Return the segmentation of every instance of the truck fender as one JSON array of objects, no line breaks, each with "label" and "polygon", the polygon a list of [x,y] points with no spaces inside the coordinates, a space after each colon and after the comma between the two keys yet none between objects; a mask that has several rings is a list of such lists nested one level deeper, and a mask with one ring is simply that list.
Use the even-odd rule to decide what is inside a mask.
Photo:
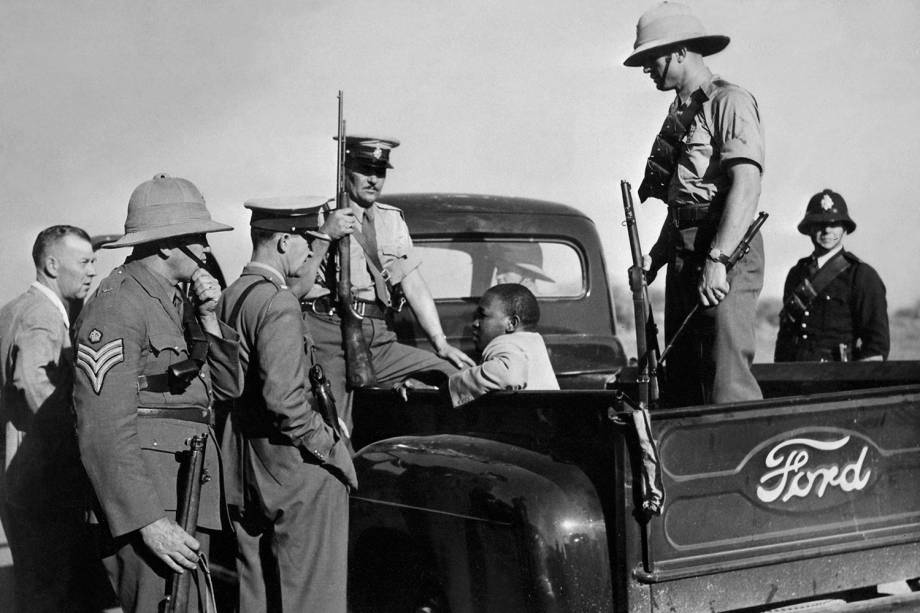
[{"label": "truck fender", "polygon": [[349,608],[352,612],[426,610],[432,611],[583,612],[611,610],[613,600],[607,531],[599,498],[587,476],[576,466],[555,460],[551,456],[496,441],[461,435],[402,436],[377,442],[362,449],[354,459],[361,490],[352,495],[349,546]]}]

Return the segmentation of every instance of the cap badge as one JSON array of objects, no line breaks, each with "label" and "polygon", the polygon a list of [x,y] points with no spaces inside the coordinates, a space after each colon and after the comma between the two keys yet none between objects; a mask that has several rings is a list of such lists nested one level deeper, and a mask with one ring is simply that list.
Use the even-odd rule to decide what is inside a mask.
[{"label": "cap badge", "polygon": [[381,148],[377,147],[378,148],[375,148],[372,154],[372,155],[376,160],[380,160],[383,152]]},{"label": "cap badge", "polygon": [[820,205],[823,210],[828,211],[834,208],[834,204],[832,198],[827,194],[825,194],[822,199]]}]

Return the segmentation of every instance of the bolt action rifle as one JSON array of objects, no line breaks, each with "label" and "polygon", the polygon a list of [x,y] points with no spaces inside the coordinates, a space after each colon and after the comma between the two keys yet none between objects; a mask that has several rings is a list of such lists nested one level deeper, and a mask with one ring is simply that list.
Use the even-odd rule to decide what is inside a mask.
[{"label": "bolt action rifle", "polygon": [[[352,293],[351,280],[350,236],[346,235],[338,240],[338,271],[337,292],[346,366],[346,384],[349,389],[374,386],[376,382],[376,377],[371,360],[371,356],[362,329],[362,316],[355,311]],[[349,207],[345,186],[345,170],[346,142],[345,121],[343,117],[343,94],[341,89],[338,93],[338,104],[336,209],[345,209]]]},{"label": "bolt action rifle", "polygon": [[[204,469],[204,462],[207,434],[192,436],[186,442],[190,449],[185,452],[178,477],[180,496],[177,502],[176,523],[189,534],[194,536],[198,521],[201,486],[211,478]],[[159,613],[186,613],[187,609],[192,575],[197,569],[193,571],[187,570],[180,574],[172,573],[167,577],[165,594],[159,605]],[[204,587],[207,592],[207,601],[205,611],[216,611],[214,604],[213,590],[206,561],[202,559],[199,565],[204,575]]]},{"label": "bolt action rifle", "polygon": [[630,414],[636,461],[631,462],[634,468],[635,492],[637,499],[637,508],[645,521],[661,513],[664,501],[659,454],[652,435],[649,410],[656,408],[659,401],[657,328],[653,318],[646,280],[642,265],[642,253],[635,215],[630,182],[624,180],[620,183],[633,264],[629,271],[629,281],[633,297],[637,346],[638,376],[638,402],[632,402],[624,396],[620,398],[633,408]]},{"label": "bolt action rifle", "polygon": [[[750,250],[750,244],[770,214],[761,211],[751,224],[743,237],[732,253],[725,265],[727,272],[733,268]],[[668,355],[694,315],[700,310],[701,303],[697,302],[685,318],[660,356],[659,363],[664,363]]]}]

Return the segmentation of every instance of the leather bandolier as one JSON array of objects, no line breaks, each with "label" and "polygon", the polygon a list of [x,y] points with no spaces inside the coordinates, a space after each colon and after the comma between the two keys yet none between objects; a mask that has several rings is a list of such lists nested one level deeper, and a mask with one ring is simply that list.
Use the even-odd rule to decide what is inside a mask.
[{"label": "leather bandolier", "polygon": [[802,318],[815,299],[827,285],[851,265],[845,257],[832,257],[825,265],[801,281],[792,291],[789,297],[784,304],[780,316],[782,320],[788,323],[796,323]]},{"label": "leather bandolier", "polygon": [[644,178],[638,189],[638,193],[641,203],[653,196],[668,204],[668,194],[670,181],[677,167],[677,162],[685,147],[684,140],[696,115],[702,107],[705,95],[700,89],[693,93],[688,104],[682,109],[678,106],[667,116],[658,135],[656,135],[646,166]]}]

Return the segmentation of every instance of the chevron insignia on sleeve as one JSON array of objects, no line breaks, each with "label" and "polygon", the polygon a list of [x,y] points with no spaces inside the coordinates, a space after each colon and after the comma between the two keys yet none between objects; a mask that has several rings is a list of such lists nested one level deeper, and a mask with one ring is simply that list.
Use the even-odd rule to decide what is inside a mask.
[{"label": "chevron insignia on sleeve", "polygon": [[116,365],[124,361],[124,352],[123,339],[116,339],[102,346],[96,350],[80,342],[78,346],[77,357],[77,365],[88,377],[97,396],[101,391],[106,374]]}]

